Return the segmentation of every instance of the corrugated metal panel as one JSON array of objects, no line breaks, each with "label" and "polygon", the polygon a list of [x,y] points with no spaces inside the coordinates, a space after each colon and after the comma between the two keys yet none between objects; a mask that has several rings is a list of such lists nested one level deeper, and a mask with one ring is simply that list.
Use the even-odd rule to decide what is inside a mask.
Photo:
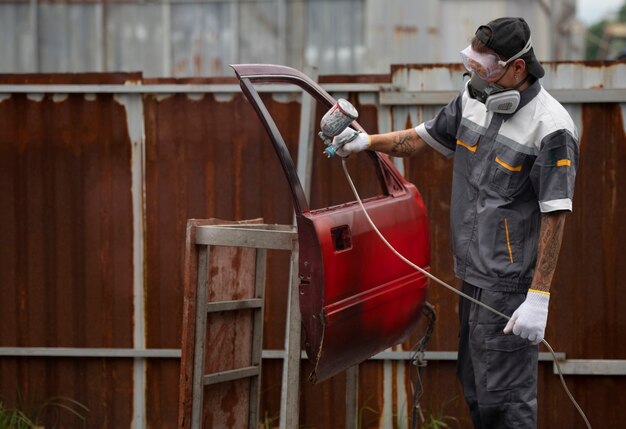
[{"label": "corrugated metal panel", "polygon": [[176,3],[171,5],[171,54],[172,60],[171,75],[178,77],[195,76],[223,75],[228,73],[228,64],[236,62],[237,54],[237,6],[232,3],[212,3],[205,4],[184,4]]},{"label": "corrugated metal panel", "polygon": [[284,25],[285,1],[274,1],[270,2],[253,2],[245,3],[238,8],[238,58],[245,58],[248,63],[281,63],[285,62],[284,55],[285,38]]},{"label": "corrugated metal panel", "polygon": [[37,72],[37,35],[31,7],[27,4],[10,4],[0,3],[0,30],[2,34],[0,38],[0,56],[3,60],[0,63],[0,73],[14,73]]},{"label": "corrugated metal panel", "polygon": [[255,1],[213,0],[198,2],[187,0],[167,0],[162,2],[116,1],[95,2],[0,0],[0,73],[112,71],[141,71],[147,76],[216,76],[229,74],[229,63],[278,63],[302,69],[306,66],[316,67],[320,73],[386,73],[390,64],[447,62],[458,61],[458,52],[469,40],[478,26],[495,17],[505,15],[526,17],[533,31],[535,50],[540,59],[579,59],[584,55],[584,28],[574,20],[575,0],[549,1],[485,0],[481,1],[435,0],[412,2],[401,0],[262,0]]},{"label": "corrugated metal panel", "polygon": [[[79,95],[0,95],[0,284],[2,288],[0,346],[133,347],[140,343],[133,328],[137,288],[133,273],[133,224],[133,171],[131,141],[137,141],[131,103],[111,94]],[[182,296],[181,263],[185,223],[188,218],[244,219],[262,216],[267,223],[291,223],[291,205],[288,188],[271,146],[247,102],[236,92],[216,92],[207,94],[143,95],[143,127],[145,131],[145,167],[140,176],[145,188],[145,267],[144,292],[146,332],[145,345],[149,348],[175,348],[179,345]],[[581,160],[573,215],[569,215],[557,274],[547,336],[556,350],[576,359],[626,359],[626,350],[622,338],[626,317],[619,307],[626,293],[620,286],[622,259],[619,245],[626,237],[622,223],[626,179],[621,177],[621,162],[624,158],[626,98],[621,102],[566,103],[581,131]],[[133,416],[144,411],[131,407],[136,373],[129,358],[36,358],[0,357],[0,396],[15,401],[15,386],[36,397],[59,394],[79,399],[91,408],[89,427],[129,427]],[[325,86],[346,82],[373,83],[367,91],[335,93],[350,99],[360,109],[362,125],[370,132],[409,127],[433,116],[440,106],[434,104],[412,105],[396,97],[397,104],[380,104],[391,95],[420,96],[426,91],[454,92],[462,85],[459,66],[408,65],[394,68],[390,76],[321,77]],[[361,366],[359,406],[363,427],[399,427],[408,411],[415,368],[407,363],[371,361]],[[420,189],[429,210],[432,242],[432,272],[454,283],[448,234],[451,163],[432,151],[401,163],[407,176]],[[613,88],[594,97],[613,96],[624,90],[626,65],[612,63],[547,63],[544,84],[560,95],[587,96],[579,89]],[[566,379],[594,426],[618,427],[625,418],[626,399],[617,394],[626,388],[624,377],[580,375]],[[179,364],[175,359],[150,358],[147,364],[145,396],[146,427],[175,427]],[[312,369],[306,362],[302,370],[301,424],[320,428],[344,426],[345,379],[342,375],[315,386],[304,381]],[[465,427],[470,423],[451,361],[431,361],[425,371],[423,405],[427,411],[457,417]],[[269,256],[264,349],[282,349],[289,259],[278,252]],[[539,406],[541,427],[577,427],[582,422],[564,394],[549,363],[540,363]],[[312,207],[352,200],[338,163],[324,159],[317,139],[312,182]],[[457,349],[457,297],[433,284],[429,297],[439,315],[429,350],[448,351]],[[295,159],[300,113],[298,93],[263,94]],[[138,75],[34,75],[30,76],[0,76],[0,83],[39,82],[121,83],[138,80]],[[278,417],[281,370],[280,360],[264,361],[261,416]],[[360,189],[367,190],[369,178],[352,168]],[[397,350],[410,350],[422,330]],[[218,79],[193,82],[224,84]]]},{"label": "corrugated metal panel", "polygon": [[444,6],[444,2],[437,0],[431,0],[416,2],[408,2],[399,0],[389,1],[370,1],[366,2],[364,33],[366,46],[366,50],[363,54],[362,68],[358,69],[371,73],[387,71],[389,64],[396,64],[422,62],[437,62],[448,53],[442,51],[443,40],[448,39],[458,26],[456,15],[442,15],[441,10]]},{"label": "corrugated metal panel", "polygon": [[[37,12],[37,28],[38,52],[37,61],[39,65],[39,71],[47,73],[64,72],[82,72],[103,70],[101,62],[102,54],[101,30],[102,24],[102,4],[41,3]],[[129,69],[133,71],[138,69]]]},{"label": "corrugated metal panel", "polygon": [[[132,347],[133,308],[132,221],[130,186],[130,147],[124,110],[111,95],[16,94],[3,98],[0,104],[0,116],[4,125],[0,128],[0,238],[0,282],[2,286],[0,344],[4,346],[57,347]],[[90,408],[90,421],[97,427],[108,427],[112,418],[124,426],[130,423],[132,388],[132,361],[96,359],[81,362],[64,359],[2,359],[0,366],[2,397],[13,402],[20,393],[26,400],[44,400],[53,396],[63,395],[77,399]]]},{"label": "corrugated metal panel", "polygon": [[307,18],[305,36],[306,43],[304,57],[307,64],[317,67],[321,73],[354,73],[358,70],[364,70],[368,73],[367,64],[375,63],[375,57],[365,57],[365,43],[366,25],[364,24],[365,10],[364,2],[352,0],[342,0],[333,2],[321,1],[307,2],[306,14]]},{"label": "corrugated metal panel", "polygon": [[[183,94],[163,97],[148,95],[145,100],[146,130],[146,197],[148,246],[147,263],[147,301],[148,347],[179,347],[181,331],[182,287],[180,263],[171,261],[182,261],[182,243],[187,218],[247,219],[261,217],[268,223],[290,224],[292,208],[288,187],[272,147],[249,104],[241,94],[221,96],[209,94],[197,98]],[[268,252],[268,285],[266,289],[266,325],[264,347],[268,349],[283,349],[287,289],[289,274],[289,256],[279,252]],[[158,388],[148,390],[148,422],[151,427],[175,427],[177,389],[171,392]],[[295,99],[288,102],[271,102],[272,109],[281,120],[278,125],[291,136],[298,136],[300,108]],[[178,367],[167,361],[150,362],[147,375],[154,387],[178,378]],[[294,156],[298,137],[287,141]],[[165,247],[160,243],[181,243]]]},{"label": "corrugated metal panel", "polygon": [[134,71],[139,70],[148,76],[157,76],[164,75],[163,61],[165,60],[164,51],[166,37],[163,19],[163,6],[159,4],[143,3],[145,4],[117,4],[113,6],[106,5],[106,63],[105,70],[126,71]]},{"label": "corrugated metal panel", "polygon": [[552,59],[550,44],[554,37],[554,31],[545,8],[545,2],[537,1],[502,1],[486,0],[469,2],[460,0],[441,0],[441,20],[442,24],[448,23],[448,17],[460,17],[456,20],[456,25],[447,25],[443,28],[441,40],[441,56],[434,61],[457,62],[459,58],[458,52],[468,44],[478,26],[501,16],[520,16],[526,19],[533,33],[532,35],[534,50],[542,60]]}]

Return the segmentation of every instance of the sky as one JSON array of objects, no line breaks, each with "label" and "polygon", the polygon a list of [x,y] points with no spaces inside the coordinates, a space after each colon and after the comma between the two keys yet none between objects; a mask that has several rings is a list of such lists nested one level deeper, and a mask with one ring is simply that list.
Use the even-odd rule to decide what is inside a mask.
[{"label": "sky", "polygon": [[587,25],[595,23],[611,14],[616,12],[626,1],[626,0],[577,0],[577,18]]}]

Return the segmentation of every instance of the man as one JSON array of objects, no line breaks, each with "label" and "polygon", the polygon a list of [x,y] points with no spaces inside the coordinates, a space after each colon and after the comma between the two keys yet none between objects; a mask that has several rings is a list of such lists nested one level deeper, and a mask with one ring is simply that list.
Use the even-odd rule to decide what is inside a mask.
[{"label": "man", "polygon": [[334,140],[338,154],[344,157],[365,149],[383,152],[395,156],[411,156],[429,146],[448,157],[454,156],[451,211],[451,229],[455,274],[461,280],[463,292],[511,317],[510,322],[461,297],[460,303],[460,328],[458,373],[475,428],[536,428],[537,405],[536,400],[538,344],[543,339],[547,319],[550,287],[560,247],[566,213],[571,211],[575,176],[578,160],[578,137],[572,119],[563,107],[542,88],[538,80],[545,73],[534,54],[529,26],[522,18],[507,18],[494,20],[478,28],[470,45],[460,53],[470,77],[465,89],[432,119],[412,129],[370,136],[347,131]]}]

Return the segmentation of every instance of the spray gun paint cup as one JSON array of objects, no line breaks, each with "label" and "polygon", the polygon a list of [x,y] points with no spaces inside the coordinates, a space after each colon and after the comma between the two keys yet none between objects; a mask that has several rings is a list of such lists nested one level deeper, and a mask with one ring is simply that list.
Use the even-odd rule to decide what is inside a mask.
[{"label": "spray gun paint cup", "polygon": [[352,122],[358,118],[358,113],[356,109],[351,103],[344,99],[339,99],[327,113],[321,118],[320,125],[321,130],[319,134],[320,136],[328,147],[324,151],[328,158],[333,157],[337,148],[331,146],[333,138],[342,133]]}]

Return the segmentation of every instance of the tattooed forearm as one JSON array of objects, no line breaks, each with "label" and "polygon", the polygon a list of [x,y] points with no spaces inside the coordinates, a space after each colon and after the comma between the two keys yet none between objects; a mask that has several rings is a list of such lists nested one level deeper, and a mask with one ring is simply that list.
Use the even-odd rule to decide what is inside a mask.
[{"label": "tattooed forearm", "polygon": [[422,150],[426,146],[426,142],[420,138],[415,129],[405,129],[407,130],[397,131],[375,135],[371,135],[371,142],[370,149],[397,157],[406,157],[414,155]]},{"label": "tattooed forearm", "polygon": [[415,153],[416,149],[415,145],[417,137],[416,133],[412,130],[408,130],[396,134],[393,139],[393,145],[390,152],[391,156],[402,157],[410,156]]},{"label": "tattooed forearm", "polygon": [[549,291],[551,282],[555,270],[561,245],[564,227],[566,212],[554,212],[556,213],[543,214],[541,218],[541,222],[538,248],[537,263],[533,280],[532,288],[544,291]]}]

